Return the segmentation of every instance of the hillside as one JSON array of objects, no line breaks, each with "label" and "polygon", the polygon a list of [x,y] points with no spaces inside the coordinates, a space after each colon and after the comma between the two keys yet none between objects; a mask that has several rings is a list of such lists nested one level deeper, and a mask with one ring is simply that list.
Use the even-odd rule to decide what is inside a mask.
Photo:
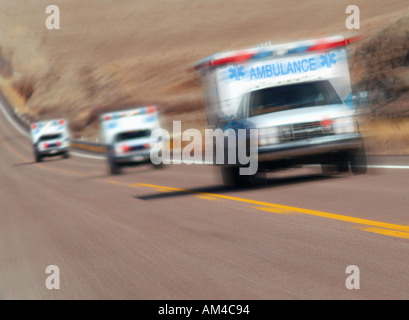
[{"label": "hillside", "polygon": [[[48,117],[60,116],[69,118],[76,137],[82,136],[91,137],[96,135],[98,127],[96,119],[101,112],[129,105],[158,104],[167,120],[181,119],[187,127],[204,125],[203,95],[199,79],[191,67],[197,61],[215,52],[249,46],[266,41],[280,42],[339,34],[348,36],[357,34],[345,28],[345,9],[349,2],[317,0],[304,1],[246,0],[152,0],[148,1],[120,0],[54,1],[61,11],[61,30],[45,29],[45,9],[50,1],[16,1],[0,0],[0,86],[22,116],[32,120]],[[376,0],[354,1],[361,11],[361,28],[359,32],[365,39],[351,50],[351,74],[356,91],[366,90],[370,92],[372,117],[403,119],[409,115],[408,101],[409,25],[406,13],[409,9],[409,2],[393,0],[386,3]]]}]

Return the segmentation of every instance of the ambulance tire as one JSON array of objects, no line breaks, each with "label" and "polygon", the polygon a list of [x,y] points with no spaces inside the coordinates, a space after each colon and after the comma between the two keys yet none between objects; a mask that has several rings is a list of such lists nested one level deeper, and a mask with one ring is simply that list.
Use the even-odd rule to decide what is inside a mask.
[{"label": "ambulance tire", "polygon": [[337,165],[334,163],[322,163],[321,166],[321,168],[323,176],[327,176],[328,177],[334,175],[338,172],[337,169]]},{"label": "ambulance tire", "polygon": [[41,155],[37,155],[36,153],[35,157],[35,161],[38,162],[42,162],[43,160],[42,156]]},{"label": "ambulance tire", "polygon": [[166,166],[162,163],[158,164],[153,164],[154,169],[162,169]]},{"label": "ambulance tire", "polygon": [[349,168],[349,162],[346,160],[342,160],[344,161],[339,161],[337,164],[337,172],[339,173],[348,172]]},{"label": "ambulance tire", "polygon": [[266,174],[263,172],[259,172],[253,175],[240,175],[239,167],[221,167],[222,178],[224,186],[228,186],[240,188],[252,187],[265,184],[266,182]]},{"label": "ambulance tire", "polygon": [[110,174],[113,175],[117,175],[121,174],[121,167],[118,165],[112,162],[109,164],[110,170]]},{"label": "ambulance tire", "polygon": [[63,155],[64,160],[65,159],[70,158],[70,156],[69,152],[65,152]]},{"label": "ambulance tire", "polygon": [[362,143],[361,147],[358,149],[351,152],[350,158],[349,162],[350,162],[351,169],[353,173],[353,174],[358,175],[366,174],[367,172],[367,161],[366,150],[364,144]]},{"label": "ambulance tire", "polygon": [[325,176],[330,176],[342,173],[348,172],[349,168],[349,163],[347,154],[339,154],[335,156],[328,162],[326,162],[321,164],[322,174]]}]

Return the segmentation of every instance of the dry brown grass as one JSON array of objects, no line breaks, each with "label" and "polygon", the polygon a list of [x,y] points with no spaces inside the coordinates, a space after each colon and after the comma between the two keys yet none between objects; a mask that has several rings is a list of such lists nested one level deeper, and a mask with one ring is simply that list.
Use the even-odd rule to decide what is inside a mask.
[{"label": "dry brown grass", "polygon": [[[149,0],[103,0],[54,0],[61,10],[61,30],[50,31],[45,28],[45,8],[51,3],[47,0],[25,1],[6,1],[0,1],[0,33],[2,58],[12,67],[9,76],[0,82],[2,89],[22,113],[29,113],[33,119],[51,116],[67,117],[73,125],[76,135],[94,136],[98,130],[97,117],[101,112],[139,104],[159,104],[167,126],[173,120],[183,119],[187,127],[204,125],[203,94],[198,76],[191,68],[195,62],[215,52],[244,47],[269,40],[277,42],[338,34],[350,35],[356,33],[345,28],[345,9],[350,1],[311,0],[307,1],[291,0],[285,2],[276,0]],[[368,36],[402,15],[409,7],[407,1],[391,0],[386,4],[381,0],[357,0],[353,3],[361,8],[361,34]],[[34,79],[32,95],[22,84],[28,80]],[[22,99],[13,91],[13,83],[19,83]]]},{"label": "dry brown grass", "polygon": [[405,155],[409,154],[409,119],[394,120],[382,119],[365,122],[361,122],[361,129],[365,135],[368,152],[369,154],[388,155]]},{"label": "dry brown grass", "polygon": [[17,80],[12,83],[12,89],[17,92],[17,94],[21,97],[24,102],[24,103],[28,101],[34,92],[35,88],[34,80],[30,78],[23,78],[18,80]]}]

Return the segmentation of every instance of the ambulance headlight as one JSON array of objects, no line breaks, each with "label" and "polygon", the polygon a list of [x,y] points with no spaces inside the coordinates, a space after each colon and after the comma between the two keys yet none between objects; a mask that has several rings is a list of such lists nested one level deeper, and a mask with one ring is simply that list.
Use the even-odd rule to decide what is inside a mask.
[{"label": "ambulance headlight", "polygon": [[115,153],[118,154],[122,153],[122,146],[120,145],[116,145],[114,148]]},{"label": "ambulance headlight", "polygon": [[280,138],[284,141],[291,140],[293,136],[293,130],[291,125],[287,125],[285,126],[281,126],[280,129]]},{"label": "ambulance headlight", "polygon": [[70,143],[68,142],[62,142],[61,147],[62,148],[69,148],[70,147]]},{"label": "ambulance headlight", "polygon": [[69,147],[70,143],[70,140],[68,139],[63,139],[62,142],[61,146],[64,147]]},{"label": "ambulance headlight", "polygon": [[334,119],[334,130],[336,134],[341,134],[352,133],[357,132],[357,123],[355,118],[353,117],[344,117],[340,118]]},{"label": "ambulance headlight", "polygon": [[259,146],[270,145],[279,143],[279,133],[277,128],[275,127],[270,127],[268,128],[262,128],[258,130]]}]

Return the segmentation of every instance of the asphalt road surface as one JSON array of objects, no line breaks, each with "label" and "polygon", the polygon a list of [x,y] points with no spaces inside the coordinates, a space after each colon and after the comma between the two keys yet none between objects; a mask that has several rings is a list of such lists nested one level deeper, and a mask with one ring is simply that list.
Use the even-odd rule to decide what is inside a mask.
[{"label": "asphalt road surface", "polygon": [[[155,170],[149,165],[125,169],[121,176],[110,176],[105,161],[77,156],[68,159],[50,158],[39,164],[35,164],[29,139],[23,135],[0,112],[0,298],[5,299],[409,299],[409,157],[390,157],[370,158],[373,165],[366,176],[354,176],[350,173],[334,177],[322,177],[319,167],[300,168],[269,174],[266,187],[236,190],[222,187],[217,168],[205,165],[171,165],[162,170]],[[48,290],[46,268],[51,265],[59,267],[60,289]],[[355,276],[355,289],[347,289],[347,283],[352,283],[350,276]],[[357,266],[352,273],[345,272],[350,265]],[[394,165],[384,168],[376,165]]]}]

